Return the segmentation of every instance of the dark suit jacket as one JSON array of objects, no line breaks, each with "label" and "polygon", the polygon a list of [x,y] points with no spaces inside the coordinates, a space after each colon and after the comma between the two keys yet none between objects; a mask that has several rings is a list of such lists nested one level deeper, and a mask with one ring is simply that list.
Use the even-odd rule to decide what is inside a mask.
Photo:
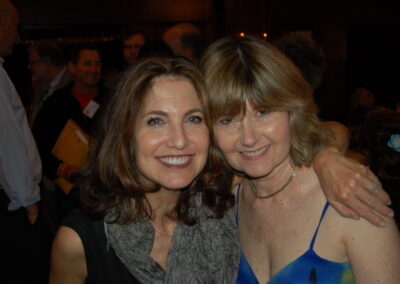
[{"label": "dark suit jacket", "polygon": [[[46,89],[48,89],[48,85],[47,84],[43,84],[43,85],[35,89],[34,88],[33,95],[32,104],[31,104],[29,116],[29,124],[32,128],[32,126],[37,115],[44,102],[43,100],[43,96]],[[55,85],[53,89],[53,93],[58,90],[65,87],[71,83],[72,79],[71,75],[67,69],[65,69],[65,71],[62,76],[59,82]],[[53,94],[49,94],[49,98],[51,95]]]},{"label": "dark suit jacket", "polygon": [[84,114],[79,102],[72,94],[72,84],[68,85],[68,86],[58,90],[45,101],[37,116],[33,125],[32,130],[42,161],[43,172],[46,177],[52,180],[56,178],[56,172],[61,162],[52,154],[52,150],[56,142],[68,119],[72,119],[78,124],[80,128],[88,134],[91,135],[94,128],[94,123],[97,119],[99,113],[104,106],[102,105],[106,93],[104,89],[99,89],[99,95],[93,99],[101,105],[92,119]]}]

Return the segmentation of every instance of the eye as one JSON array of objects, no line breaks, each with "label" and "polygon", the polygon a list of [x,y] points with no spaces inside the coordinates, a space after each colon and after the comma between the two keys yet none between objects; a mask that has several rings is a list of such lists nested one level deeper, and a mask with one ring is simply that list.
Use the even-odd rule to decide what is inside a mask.
[{"label": "eye", "polygon": [[158,117],[153,117],[155,118],[151,118],[147,121],[147,125],[152,126],[159,126],[163,124],[163,120],[162,119]]},{"label": "eye", "polygon": [[228,125],[232,123],[233,119],[234,118],[222,118],[218,120],[218,124],[223,125]]},{"label": "eye", "polygon": [[257,116],[262,117],[266,117],[269,113],[270,115],[270,111],[266,110],[257,110],[256,113]]},{"label": "eye", "polygon": [[187,120],[190,122],[197,124],[202,123],[204,119],[203,118],[202,116],[198,115],[193,115],[189,116]]}]

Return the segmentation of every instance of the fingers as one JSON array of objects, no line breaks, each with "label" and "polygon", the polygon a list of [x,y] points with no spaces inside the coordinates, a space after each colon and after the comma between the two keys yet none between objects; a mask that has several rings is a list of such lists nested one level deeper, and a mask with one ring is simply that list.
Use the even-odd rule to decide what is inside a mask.
[{"label": "fingers", "polygon": [[[332,205],[342,216],[356,218],[362,217],[374,225],[382,227],[386,225],[385,221],[379,214],[390,217],[393,217],[393,211],[385,205],[390,204],[390,199],[388,195],[383,189],[377,177],[365,166],[357,162],[334,153],[327,152],[325,156],[325,162],[321,165],[315,167],[323,189],[328,200]],[[377,191],[372,193],[367,190],[374,191],[376,186]]]},{"label": "fingers", "polygon": [[393,217],[393,211],[386,206],[391,204],[390,196],[384,191],[380,182],[376,176],[367,168],[366,176],[360,183],[365,190],[360,190],[357,194],[360,200],[364,202],[368,206],[374,210],[381,214],[389,217]]},{"label": "fingers", "polygon": [[[342,216],[346,217],[350,217],[354,219],[358,219],[358,217],[362,217],[372,224],[379,227],[385,227],[386,223],[382,217],[378,213],[374,211],[368,206],[364,203],[357,199],[352,198],[348,200],[349,205],[352,209],[352,210],[340,203],[336,201],[330,201],[330,203]],[[384,212],[384,208],[388,207],[381,205],[383,207],[376,205],[378,209]],[[354,211],[356,215],[348,215],[353,213]]]},{"label": "fingers", "polygon": [[[363,185],[366,189],[382,202],[382,203],[386,205],[390,205],[391,203],[390,197],[382,187],[381,183],[380,182],[376,176],[368,169],[366,177],[367,177],[368,181],[366,181]],[[374,187],[376,186],[376,192],[372,193],[370,189]],[[367,202],[368,205],[371,202]]]},{"label": "fingers", "polygon": [[[366,190],[362,191],[360,191],[357,195],[359,200],[371,209],[369,210],[375,211],[380,214],[386,216],[391,217],[395,216],[393,210],[386,206],[387,202],[384,201],[386,200],[390,200],[387,193],[382,189],[380,184],[379,183],[377,192],[371,193]],[[378,194],[381,197],[377,198]]]},{"label": "fingers", "polygon": [[341,216],[348,218],[359,219],[359,215],[354,211],[352,209],[341,203],[333,200],[328,200],[328,201],[338,212]]},{"label": "fingers", "polygon": [[371,210],[367,207],[364,208],[366,209],[362,209],[362,214],[361,212],[360,216],[365,219],[372,224],[379,227],[385,227],[387,224],[381,216],[377,213]]},{"label": "fingers", "polygon": [[381,200],[386,206],[391,205],[391,201],[390,197],[386,191],[384,190],[378,190],[375,194],[374,192],[374,196]]},{"label": "fingers", "polygon": [[[383,190],[380,182],[373,172],[366,167],[362,165],[358,165],[355,173],[347,182],[348,186],[353,189],[352,191],[357,197],[359,199],[373,210],[374,210],[381,214],[389,217],[393,217],[393,212],[390,208],[386,207],[391,203],[389,195]],[[340,196],[340,199],[346,199],[347,196]],[[371,192],[371,189],[377,190],[375,192]]]}]

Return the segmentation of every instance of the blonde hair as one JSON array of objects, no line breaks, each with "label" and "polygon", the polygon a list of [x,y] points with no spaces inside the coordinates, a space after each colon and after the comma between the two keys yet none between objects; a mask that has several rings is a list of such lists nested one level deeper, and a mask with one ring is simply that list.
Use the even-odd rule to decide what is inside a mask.
[{"label": "blonde hair", "polygon": [[200,64],[201,69],[205,78],[211,113],[211,120],[213,124],[222,117],[233,117],[245,112],[247,101],[256,108],[271,111],[285,111],[289,113],[291,134],[291,146],[290,155],[293,162],[296,166],[309,166],[315,154],[325,146],[327,137],[325,132],[321,130],[320,122],[317,117],[317,108],[313,100],[312,88],[304,79],[297,67],[285,56],[268,42],[251,37],[242,37],[237,39],[225,38],[217,41],[208,48]]}]

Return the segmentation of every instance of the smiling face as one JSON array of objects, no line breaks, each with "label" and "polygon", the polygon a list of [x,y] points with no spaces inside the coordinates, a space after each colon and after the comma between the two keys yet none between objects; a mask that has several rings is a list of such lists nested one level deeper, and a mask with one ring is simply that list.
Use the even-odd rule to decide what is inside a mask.
[{"label": "smiling face", "polygon": [[99,81],[101,74],[101,58],[99,53],[97,50],[87,49],[82,49],[79,54],[79,59],[76,64],[71,62],[68,63],[68,68],[72,75],[74,79],[74,83],[76,87],[95,87]]},{"label": "smiling face", "polygon": [[218,146],[223,153],[228,164],[236,170],[245,174],[253,178],[261,178],[267,176],[275,169],[290,162],[290,137],[289,116],[287,112],[280,112],[276,111],[272,112],[254,109],[251,105],[247,103],[246,111],[244,115],[233,118],[222,118],[217,121],[214,126],[214,133],[216,140]]},{"label": "smiling face", "polygon": [[186,187],[194,180],[204,167],[208,156],[209,136],[208,128],[205,123],[202,105],[195,89],[190,81],[182,77],[162,76],[155,79],[142,107],[139,113],[135,130],[137,166],[141,175],[150,181],[160,185],[163,189],[180,189]]}]

